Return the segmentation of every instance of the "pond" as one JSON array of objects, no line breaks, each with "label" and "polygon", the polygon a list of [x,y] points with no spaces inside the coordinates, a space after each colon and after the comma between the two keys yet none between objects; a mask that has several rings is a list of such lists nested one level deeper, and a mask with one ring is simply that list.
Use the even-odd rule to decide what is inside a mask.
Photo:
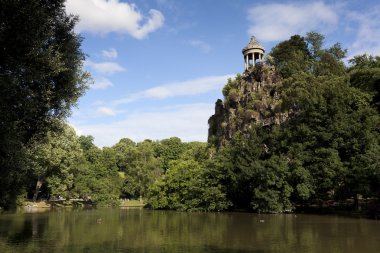
[{"label": "pond", "polygon": [[117,252],[156,252],[167,253],[195,252],[214,253],[219,252],[228,253],[243,253],[248,252],[255,253],[278,252],[284,253],[309,252],[328,252],[341,253],[358,252],[365,253],[380,252],[380,221],[333,216],[303,215],[298,214],[268,215],[245,213],[189,213],[166,211],[153,211],[141,209],[121,209],[102,208],[98,209],[58,209],[45,212],[4,214],[0,214],[0,252],[5,253],[15,252],[20,253],[28,252],[49,253],[102,252],[106,253]]}]

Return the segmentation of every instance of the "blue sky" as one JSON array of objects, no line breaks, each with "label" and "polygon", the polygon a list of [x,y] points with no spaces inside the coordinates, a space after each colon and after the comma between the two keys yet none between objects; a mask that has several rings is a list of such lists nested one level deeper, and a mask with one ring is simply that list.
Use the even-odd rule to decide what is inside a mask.
[{"label": "blue sky", "polygon": [[126,137],[136,141],[147,139],[157,140],[177,136],[184,141],[207,141],[207,120],[214,112],[214,104],[217,99],[223,97],[221,91],[228,78],[242,72],[244,65],[241,50],[249,41],[251,35],[255,35],[268,52],[273,46],[295,34],[305,35],[309,31],[316,31],[326,35],[326,47],[339,41],[348,51],[348,58],[358,54],[367,53],[380,56],[380,1],[261,1],[233,0],[79,0],[67,0],[66,5],[67,12],[78,15],[80,20],[76,28],[83,38],[82,49],[88,55],[83,67],[91,74],[94,81],[87,93],[81,98],[69,121],[79,134],[95,136],[95,142],[99,147],[111,146]]}]

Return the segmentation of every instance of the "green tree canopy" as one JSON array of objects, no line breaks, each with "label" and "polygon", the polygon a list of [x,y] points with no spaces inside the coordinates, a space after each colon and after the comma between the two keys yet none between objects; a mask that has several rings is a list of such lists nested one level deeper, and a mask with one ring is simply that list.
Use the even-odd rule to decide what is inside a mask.
[{"label": "green tree canopy", "polygon": [[48,132],[47,137],[35,138],[29,143],[28,156],[31,177],[35,179],[36,184],[33,200],[36,200],[40,189],[43,184],[47,184],[50,194],[54,197],[62,196],[63,197],[70,197],[70,192],[73,187],[74,177],[80,166],[83,166],[84,162],[84,156],[74,129],[66,125],[62,125],[62,131]]},{"label": "green tree canopy", "polygon": [[270,56],[273,58],[274,64],[277,68],[280,74],[284,77],[288,77],[297,72],[306,72],[308,71],[311,54],[308,48],[308,46],[304,38],[298,35],[294,35],[288,40],[280,43],[271,49]]},{"label": "green tree canopy", "polygon": [[358,88],[363,91],[367,93],[372,97],[372,101],[373,105],[377,107],[378,112],[380,112],[380,57],[378,56],[374,57],[369,55],[364,54],[364,55],[355,56],[354,58],[348,61],[352,64],[349,69],[350,80],[350,84],[354,87]]},{"label": "green tree canopy", "polygon": [[211,211],[219,211],[227,209],[231,203],[226,198],[226,196],[222,189],[222,186],[215,181],[209,179],[206,175],[206,170],[198,162],[191,160],[177,160],[169,163],[169,167],[164,175],[152,185],[149,201],[153,208],[158,209],[188,210],[192,211],[196,210]]},{"label": "green tree canopy", "polygon": [[157,158],[159,156],[162,163],[162,166],[165,171],[169,166],[169,162],[173,160],[175,160],[179,158],[183,152],[185,148],[185,146],[182,142],[180,138],[176,137],[173,137],[159,141],[155,148]]},{"label": "green tree canopy", "polygon": [[80,47],[82,38],[73,31],[77,18],[66,14],[64,7],[65,0],[32,0],[28,1],[16,0],[2,0],[0,4],[0,88],[1,92],[0,107],[0,166],[2,175],[0,179],[0,205],[9,205],[21,187],[10,187],[23,182],[20,178],[24,178],[22,171],[23,146],[37,133],[45,133],[57,119],[63,118],[69,114],[71,108],[85,91],[88,76],[82,69],[84,55]]},{"label": "green tree canopy", "polygon": [[341,75],[345,74],[345,66],[341,59],[345,58],[347,50],[342,48],[340,43],[336,43],[329,48],[324,48],[324,35],[314,32],[308,32],[304,38],[298,35],[294,35],[288,40],[281,42],[272,49],[269,55],[280,74],[285,78],[291,77],[292,75],[302,73],[310,73],[317,76],[326,75]]}]

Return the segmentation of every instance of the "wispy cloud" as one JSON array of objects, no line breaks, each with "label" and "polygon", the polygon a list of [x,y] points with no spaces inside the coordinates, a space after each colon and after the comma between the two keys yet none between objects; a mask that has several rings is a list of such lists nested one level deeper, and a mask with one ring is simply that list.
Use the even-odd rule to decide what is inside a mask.
[{"label": "wispy cloud", "polygon": [[331,31],[335,29],[338,22],[338,14],[337,14],[334,6],[327,5],[323,2],[307,2],[287,3],[272,3],[255,6],[248,11],[248,19],[250,23],[248,31],[247,31],[249,35],[254,35],[263,41],[277,41],[287,39],[292,35],[297,34],[304,34],[312,30],[321,31]]},{"label": "wispy cloud", "polygon": [[102,62],[96,63],[89,60],[88,59],[85,63],[85,66],[89,66],[90,67],[96,71],[101,74],[107,75],[111,75],[116,73],[125,71],[125,68],[124,68],[117,63],[113,62]]},{"label": "wispy cloud", "polygon": [[106,34],[111,32],[122,33],[126,33],[138,39],[141,39],[145,37],[150,33],[161,27],[164,23],[164,16],[160,11],[152,9],[149,12],[149,16],[145,17],[137,8],[135,4],[130,4],[116,0],[67,0],[66,7],[67,12],[80,16],[80,21],[77,27],[80,31],[85,31],[97,34]]},{"label": "wispy cloud", "polygon": [[77,124],[74,122],[70,122],[80,134],[91,135],[95,137],[95,144],[101,147],[106,146],[110,146],[118,142],[121,138],[128,137],[135,141],[141,141],[145,139],[150,139],[155,140],[167,138],[174,136],[178,136],[184,141],[207,141],[207,131],[208,127],[207,122],[208,118],[214,113],[214,104],[200,104],[187,104],[164,108],[159,111],[136,112],[128,115],[125,119],[105,124]]},{"label": "wispy cloud", "polygon": [[118,55],[118,53],[116,49],[114,48],[110,48],[107,50],[102,50],[102,56],[107,59],[116,59]]},{"label": "wispy cloud", "polygon": [[117,114],[117,112],[115,110],[108,107],[102,106],[103,107],[98,107],[97,110],[97,114],[101,116],[116,116]]},{"label": "wispy cloud", "polygon": [[210,52],[212,48],[211,47],[210,45],[203,41],[199,40],[190,40],[188,43],[192,46],[200,49],[204,52],[206,53]]},{"label": "wispy cloud", "polygon": [[103,90],[113,86],[113,84],[109,79],[102,77],[95,79],[93,84],[91,86],[92,89],[99,90]]},{"label": "wispy cloud", "polygon": [[371,5],[371,10],[348,12],[347,15],[347,19],[353,21],[355,27],[356,37],[352,45],[351,52],[349,57],[360,54],[368,53],[374,55],[380,55],[380,15],[379,17],[380,9],[380,4],[375,5]]},{"label": "wispy cloud", "polygon": [[190,80],[179,82],[175,82],[162,85],[158,86],[136,93],[130,95],[124,98],[113,101],[114,105],[124,104],[134,102],[143,99],[163,99],[176,96],[187,96],[201,94],[206,93],[213,90],[220,90],[225,84],[228,78],[232,78],[234,75],[224,75],[220,76],[211,76]]}]

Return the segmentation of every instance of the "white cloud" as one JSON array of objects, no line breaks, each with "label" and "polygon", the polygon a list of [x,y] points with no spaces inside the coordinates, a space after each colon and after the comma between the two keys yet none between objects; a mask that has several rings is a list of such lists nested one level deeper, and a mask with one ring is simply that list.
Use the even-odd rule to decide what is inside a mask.
[{"label": "white cloud", "polygon": [[210,45],[203,41],[199,40],[190,40],[189,43],[192,46],[200,49],[204,52],[206,53],[210,52],[212,48],[211,47]]},{"label": "white cloud", "polygon": [[97,108],[97,114],[101,116],[116,116],[117,114],[118,113],[114,110],[108,107],[106,107],[102,106],[102,107]]},{"label": "white cloud", "polygon": [[380,5],[372,5],[371,10],[367,10],[363,12],[351,12],[347,13],[347,18],[353,21],[356,26],[357,24],[356,37],[350,49],[350,54],[348,58],[351,58],[356,55],[365,53],[375,55],[380,55],[380,15],[379,17],[380,9]]},{"label": "white cloud", "polygon": [[150,33],[156,30],[162,26],[164,22],[164,16],[157,10],[151,9],[149,12],[149,17],[144,17],[137,8],[136,5],[123,2],[116,0],[67,0],[66,7],[67,12],[80,16],[80,20],[77,27],[81,31],[86,31],[98,34],[106,34],[111,32],[122,33],[127,33],[136,38],[141,39],[145,37]]},{"label": "white cloud", "polygon": [[232,78],[234,75],[225,75],[221,76],[212,76],[195,79],[181,82],[175,82],[158,86],[136,93],[130,95],[125,98],[113,101],[113,104],[117,105],[120,104],[124,104],[134,102],[143,99],[164,99],[169,97],[180,96],[187,96],[201,94],[206,93],[213,90],[220,90],[226,83],[228,78]]},{"label": "white cloud", "polygon": [[113,86],[112,82],[109,79],[103,77],[95,79],[93,85],[92,83],[91,88],[96,89],[106,89]]},{"label": "white cloud", "polygon": [[111,59],[116,59],[118,55],[118,53],[116,49],[115,48],[111,48],[108,50],[102,50],[102,55],[104,58]]},{"label": "white cloud", "polygon": [[128,137],[135,141],[140,141],[147,139],[157,140],[176,136],[180,138],[184,141],[207,141],[208,126],[207,122],[209,117],[214,113],[214,104],[188,104],[165,108],[160,111],[156,111],[138,112],[130,114],[126,119],[105,124],[73,124],[76,130],[86,135],[91,135],[95,137],[95,144],[100,147],[107,146],[112,146],[122,138]]},{"label": "white cloud", "polygon": [[114,62],[104,62],[96,63],[88,60],[88,61],[85,62],[85,66],[88,66],[92,68],[96,71],[102,74],[109,75],[115,74],[116,73],[125,71],[125,69],[121,66],[118,64]]},{"label": "white cloud", "polygon": [[258,5],[250,9],[248,13],[248,20],[251,22],[248,30],[248,35],[254,35],[262,41],[275,41],[288,39],[291,35],[298,34],[304,34],[312,30],[327,32],[335,29],[338,22],[338,16],[333,6],[329,6],[322,2],[306,2],[288,3],[274,3]]}]

